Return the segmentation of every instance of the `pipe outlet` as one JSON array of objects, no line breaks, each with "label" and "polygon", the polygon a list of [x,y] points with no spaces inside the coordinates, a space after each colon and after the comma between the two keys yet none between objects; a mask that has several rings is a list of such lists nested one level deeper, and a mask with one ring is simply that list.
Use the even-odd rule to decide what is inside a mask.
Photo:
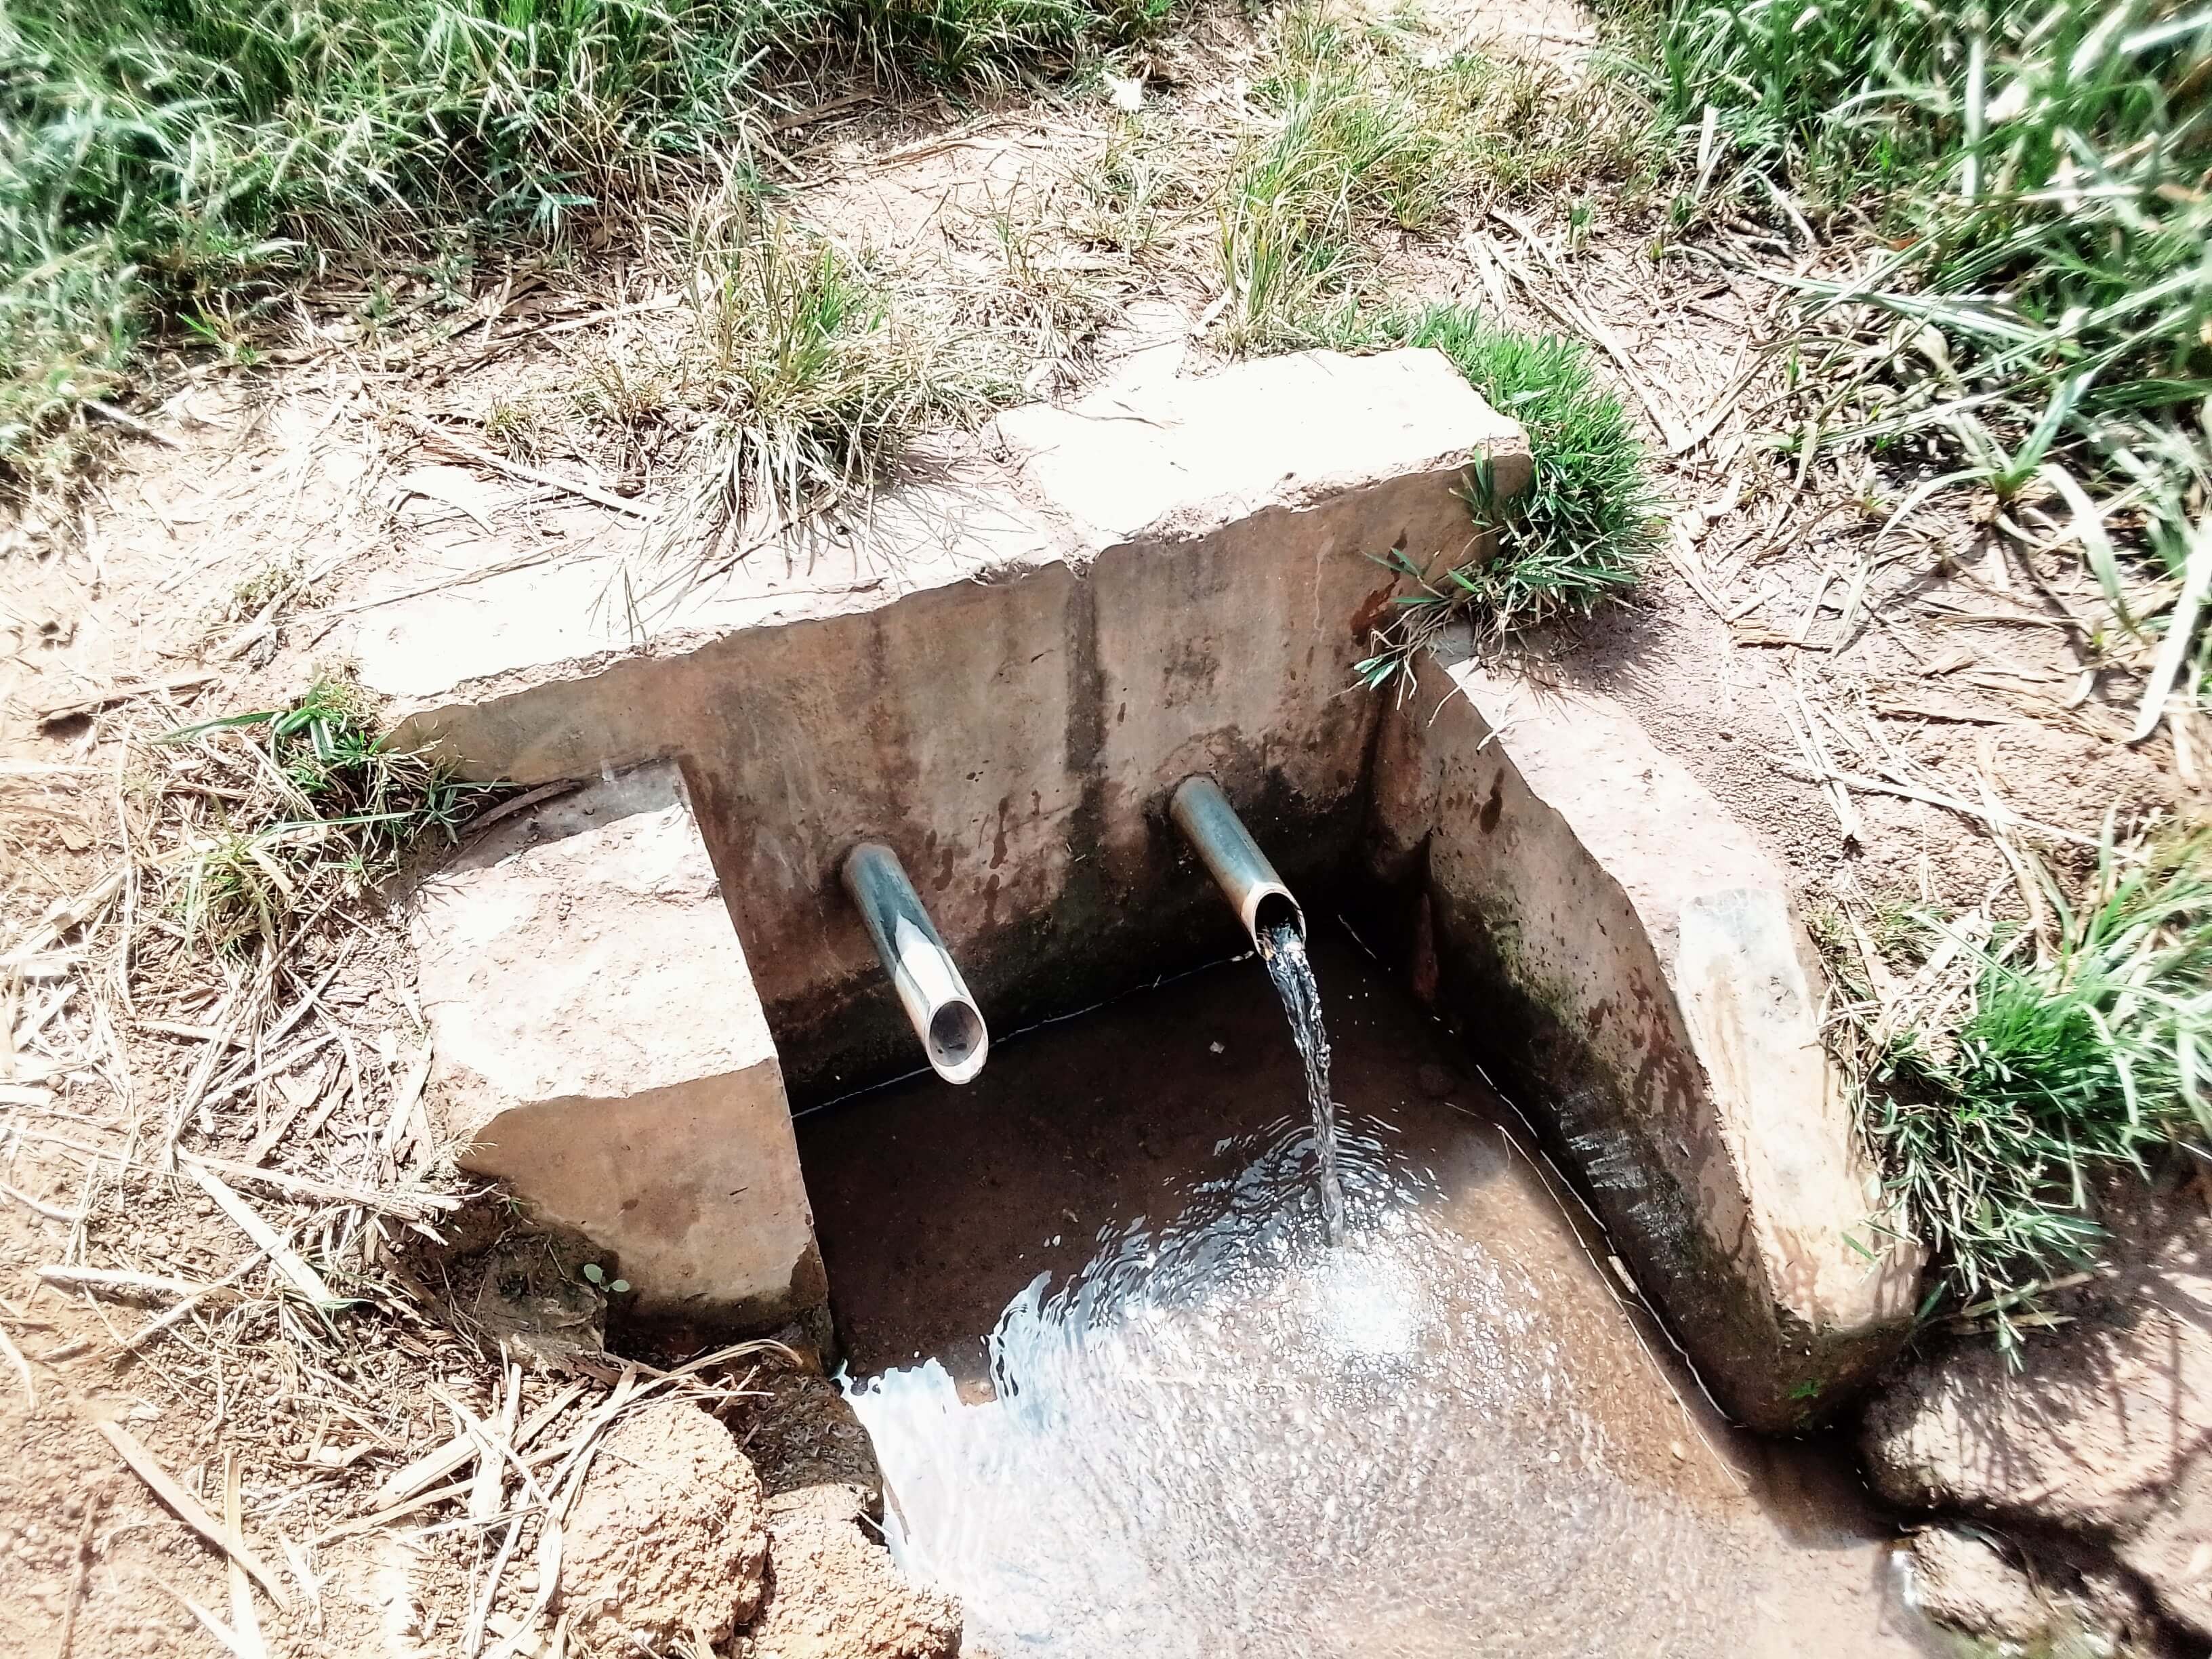
[{"label": "pipe outlet", "polygon": [[1210,775],[1200,774],[1186,778],[1172,793],[1170,816],[1190,842],[1258,949],[1264,932],[1287,921],[1304,940],[1307,929],[1301,908]]},{"label": "pipe outlet", "polygon": [[988,1030],[978,1006],[894,852],[881,843],[864,842],[854,847],[843,862],[842,876],[932,1067],[949,1084],[966,1084],[981,1073],[988,1052]]}]

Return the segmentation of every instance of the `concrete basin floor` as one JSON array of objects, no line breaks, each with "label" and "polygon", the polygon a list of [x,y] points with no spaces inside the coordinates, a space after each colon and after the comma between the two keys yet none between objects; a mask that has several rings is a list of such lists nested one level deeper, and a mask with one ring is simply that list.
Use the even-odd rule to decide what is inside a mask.
[{"label": "concrete basin floor", "polygon": [[1833,1449],[1732,1433],[1606,1274],[1607,1248],[1450,1040],[1331,924],[1316,926],[1314,953],[1334,1048],[1350,1225],[1335,1247],[1322,1239],[1298,1065],[1273,994],[1256,961],[1224,963],[1002,1044],[976,1084],[906,1083],[804,1116],[798,1137],[840,1330],[892,1497],[894,1545],[910,1568],[963,1598],[970,1653],[1058,1655],[1796,1655],[1872,1659],[1938,1651],[1895,1595],[1886,1529]]}]

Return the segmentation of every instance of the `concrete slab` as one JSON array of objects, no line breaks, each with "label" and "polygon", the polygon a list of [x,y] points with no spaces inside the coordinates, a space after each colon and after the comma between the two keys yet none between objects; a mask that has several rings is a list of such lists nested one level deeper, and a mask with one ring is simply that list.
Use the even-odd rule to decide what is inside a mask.
[{"label": "concrete slab", "polygon": [[634,1312],[765,1330],[821,1304],[825,1292],[775,1048],[682,782],[672,767],[656,764],[517,815],[414,894],[410,922],[436,1057],[433,1094],[465,1170],[503,1181],[531,1208],[605,1249],[607,1276],[627,1279]]},{"label": "concrete slab", "polygon": [[[1033,405],[1000,416],[997,431],[1038,494],[1103,545],[1144,541],[1156,544],[1206,538],[1226,525],[1273,509],[1310,507],[1382,480],[1443,473],[1457,483],[1473,456],[1487,455],[1498,467],[1496,487],[1503,496],[1525,489],[1532,476],[1525,437],[1516,424],[1486,408],[1442,353],[1422,349],[1357,357],[1324,350],[1256,361],[1213,376],[1115,386],[1067,406]],[[1465,507],[1443,514],[1428,539],[1462,554],[1473,539]]]},{"label": "concrete slab", "polygon": [[1777,1431],[1814,1424],[1898,1349],[1910,1327],[1920,1255],[1888,1242],[1877,1175],[1819,1036],[1821,979],[1792,915],[1784,872],[1739,823],[1617,705],[1591,695],[1554,691],[1465,662],[1422,664],[1414,701],[1384,726],[1376,762],[1376,869],[1416,891],[1417,980],[1557,1135],[1559,1146],[1719,1399],[1749,1425]]},{"label": "concrete slab", "polygon": [[351,634],[349,648],[364,684],[392,701],[392,715],[410,740],[439,742],[474,775],[533,783],[628,765],[686,747],[698,734],[684,722],[697,697],[688,668],[715,675],[717,646],[805,622],[878,612],[906,596],[1060,561],[1075,551],[1071,532],[1013,494],[1002,474],[988,471],[969,479],[889,490],[859,513],[825,519],[805,533],[756,550],[720,573],[696,573],[640,552],[591,551],[534,564],[375,609]]}]

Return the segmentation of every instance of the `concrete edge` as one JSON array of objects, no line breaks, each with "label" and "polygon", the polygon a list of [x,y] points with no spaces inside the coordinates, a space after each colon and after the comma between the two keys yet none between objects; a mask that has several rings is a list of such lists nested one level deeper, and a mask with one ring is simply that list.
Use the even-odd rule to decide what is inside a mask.
[{"label": "concrete edge", "polygon": [[[1540,1118],[1717,1395],[1753,1427],[1796,1431],[1826,1419],[1899,1349],[1910,1330],[1921,1255],[1910,1245],[1881,1251],[1880,1182],[1818,1033],[1824,987],[1780,873],[1745,828],[1611,701],[1431,660],[1420,667],[1416,698],[1384,732],[1376,793],[1378,861],[1418,869],[1440,1000],[1455,1004],[1468,1039],[1496,1057]],[[1646,777],[1668,805],[1656,812],[1618,782]]]},{"label": "concrete edge", "polygon": [[704,1322],[736,1331],[768,1330],[818,1308],[827,1297],[777,1052],[681,775],[663,763],[605,778],[520,813],[417,884],[406,902],[423,1009],[433,1036],[430,1104],[459,1169],[499,1182],[534,1215],[589,1240],[609,1273],[629,1279],[624,1313],[635,1317]]}]

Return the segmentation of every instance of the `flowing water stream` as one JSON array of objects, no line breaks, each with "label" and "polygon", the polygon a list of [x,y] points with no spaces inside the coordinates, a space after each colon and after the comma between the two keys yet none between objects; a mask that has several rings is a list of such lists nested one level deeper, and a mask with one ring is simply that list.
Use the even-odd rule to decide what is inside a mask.
[{"label": "flowing water stream", "polygon": [[1616,1294],[1597,1236],[1440,1031],[1358,957],[1324,937],[1311,950],[1331,994],[1342,1216],[1334,1231],[1313,1177],[1328,1124],[1297,1109],[1325,1049],[1292,1060],[1274,1004],[1247,963],[1208,972],[1005,1046],[965,1089],[916,1082],[800,1121],[801,1150],[854,1379],[848,1387],[884,1470],[887,1534],[907,1568],[963,1599],[970,1655],[1050,1659],[1637,1656],[1637,1659],[1901,1659],[1927,1651],[1893,1597],[1883,1533],[1830,1455],[1733,1435],[1705,1405],[1657,1329]]},{"label": "flowing water stream", "polygon": [[1285,921],[1273,925],[1259,933],[1258,952],[1282,1005],[1302,1063],[1314,1127],[1319,1191],[1330,1239],[1340,1236],[1344,1220],[1344,1194],[1339,1171],[1335,1113],[1330,1083],[1331,1052],[1327,1037],[1319,989],[1302,933],[1295,923]]}]

